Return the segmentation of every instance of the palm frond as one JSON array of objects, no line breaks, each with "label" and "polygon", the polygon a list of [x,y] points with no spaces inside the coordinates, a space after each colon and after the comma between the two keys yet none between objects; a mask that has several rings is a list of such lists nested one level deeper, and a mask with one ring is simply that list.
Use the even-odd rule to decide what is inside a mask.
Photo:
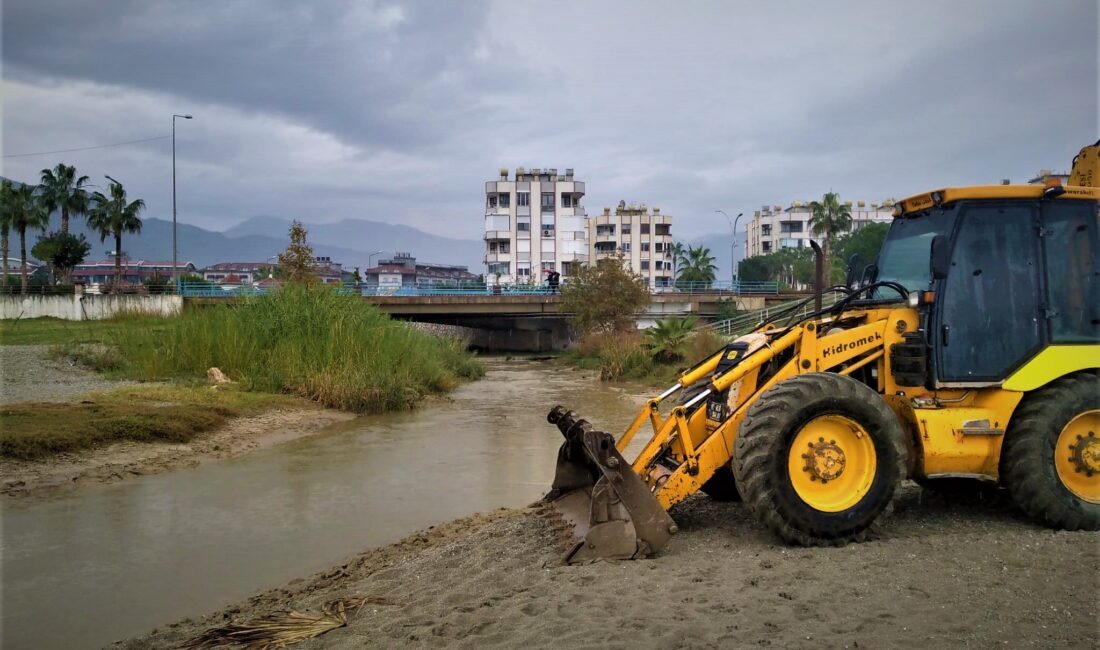
[{"label": "palm frond", "polygon": [[348,624],[348,613],[355,614],[367,603],[389,605],[396,604],[386,598],[371,596],[349,596],[327,602],[323,605],[319,614],[293,611],[273,614],[241,622],[234,622],[208,630],[202,634],[186,641],[180,647],[184,650],[196,650],[232,645],[241,646],[249,650],[272,650],[311,639]]}]

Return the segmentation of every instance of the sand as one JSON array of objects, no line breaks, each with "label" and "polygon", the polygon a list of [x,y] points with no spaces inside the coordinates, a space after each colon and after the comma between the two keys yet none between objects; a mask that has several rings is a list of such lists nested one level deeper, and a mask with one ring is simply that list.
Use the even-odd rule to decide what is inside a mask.
[{"label": "sand", "polygon": [[181,622],[116,645],[127,650],[173,647],[215,625],[289,609],[316,610],[327,600],[350,595],[371,596],[371,601],[344,627],[293,648],[433,647],[616,648],[684,647],[691,648],[1097,647],[1096,603],[1100,597],[1100,538],[1094,533],[1052,531],[1030,524],[998,495],[959,502],[908,485],[899,495],[894,516],[881,539],[843,548],[811,549],[783,547],[755,523],[742,505],[717,503],[699,494],[672,510],[681,532],[653,559],[565,566],[550,528],[530,510],[504,511],[446,523],[389,546],[363,553],[332,569],[269,591],[198,620]]},{"label": "sand", "polygon": [[216,430],[202,434],[187,443],[153,443],[125,441],[98,448],[58,454],[47,459],[30,461],[4,458],[0,460],[0,493],[7,497],[43,496],[77,488],[84,485],[115,482],[138,476],[193,466],[212,459],[229,458],[315,433],[332,424],[354,418],[354,414],[330,409],[309,406],[298,409],[273,409],[257,415],[238,417]]}]

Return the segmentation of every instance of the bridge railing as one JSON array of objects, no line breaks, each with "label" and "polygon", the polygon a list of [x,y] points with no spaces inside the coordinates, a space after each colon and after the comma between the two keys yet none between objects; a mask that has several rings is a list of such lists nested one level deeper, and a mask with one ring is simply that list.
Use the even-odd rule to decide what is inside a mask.
[{"label": "bridge railing", "polygon": [[652,289],[653,293],[670,293],[711,294],[718,293],[740,295],[775,295],[779,293],[779,283],[775,281],[734,281],[692,282],[678,281],[673,284]]},{"label": "bridge railing", "polygon": [[[509,296],[552,295],[560,291],[546,283],[538,284],[493,284],[477,282],[447,283],[407,285],[376,285],[345,283],[340,291],[367,296],[420,297],[425,296]],[[650,292],[657,295],[676,294],[701,295],[775,295],[779,293],[778,282],[717,282],[680,282],[673,285],[652,288]],[[223,285],[202,281],[180,281],[178,293],[185,297],[228,298],[263,295],[271,289],[248,284],[234,285]]]}]

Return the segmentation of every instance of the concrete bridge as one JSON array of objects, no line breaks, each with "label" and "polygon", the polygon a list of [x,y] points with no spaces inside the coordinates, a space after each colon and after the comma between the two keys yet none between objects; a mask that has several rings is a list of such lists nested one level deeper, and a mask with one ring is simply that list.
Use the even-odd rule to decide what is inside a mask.
[{"label": "concrete bridge", "polygon": [[[419,322],[458,326],[475,330],[470,344],[484,349],[498,351],[547,351],[564,349],[569,343],[568,313],[561,311],[561,296],[557,294],[506,294],[492,295],[363,296],[364,298],[395,318]],[[653,294],[649,305],[638,318],[640,326],[645,327],[657,320],[673,316],[695,315],[703,318],[712,317],[733,300],[739,310],[755,310],[765,307],[765,296],[740,296],[722,292],[704,293],[684,293],[670,292]]]}]

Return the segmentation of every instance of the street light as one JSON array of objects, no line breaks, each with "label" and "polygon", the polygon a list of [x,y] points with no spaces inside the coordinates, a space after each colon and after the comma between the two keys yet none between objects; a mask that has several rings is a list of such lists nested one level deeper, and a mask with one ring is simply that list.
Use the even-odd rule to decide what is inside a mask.
[{"label": "street light", "polygon": [[172,263],[173,261],[172,274],[173,285],[178,292],[177,269],[177,229],[176,225],[177,221],[176,192],[176,143],[175,132],[176,118],[180,118],[189,120],[193,119],[191,115],[184,115],[172,114],[172,190],[173,210],[172,233]]},{"label": "street light", "polygon": [[372,266],[372,258],[375,256],[385,252],[384,250],[380,250],[369,254],[368,257],[368,266],[367,264],[368,271]]},{"label": "street light", "polygon": [[737,238],[736,231],[739,220],[743,215],[743,213],[739,213],[731,223],[729,216],[722,210],[715,210],[716,213],[721,213],[726,219],[731,228],[732,241],[731,242],[731,282],[736,283],[736,271],[737,267],[736,262],[736,242]]}]

